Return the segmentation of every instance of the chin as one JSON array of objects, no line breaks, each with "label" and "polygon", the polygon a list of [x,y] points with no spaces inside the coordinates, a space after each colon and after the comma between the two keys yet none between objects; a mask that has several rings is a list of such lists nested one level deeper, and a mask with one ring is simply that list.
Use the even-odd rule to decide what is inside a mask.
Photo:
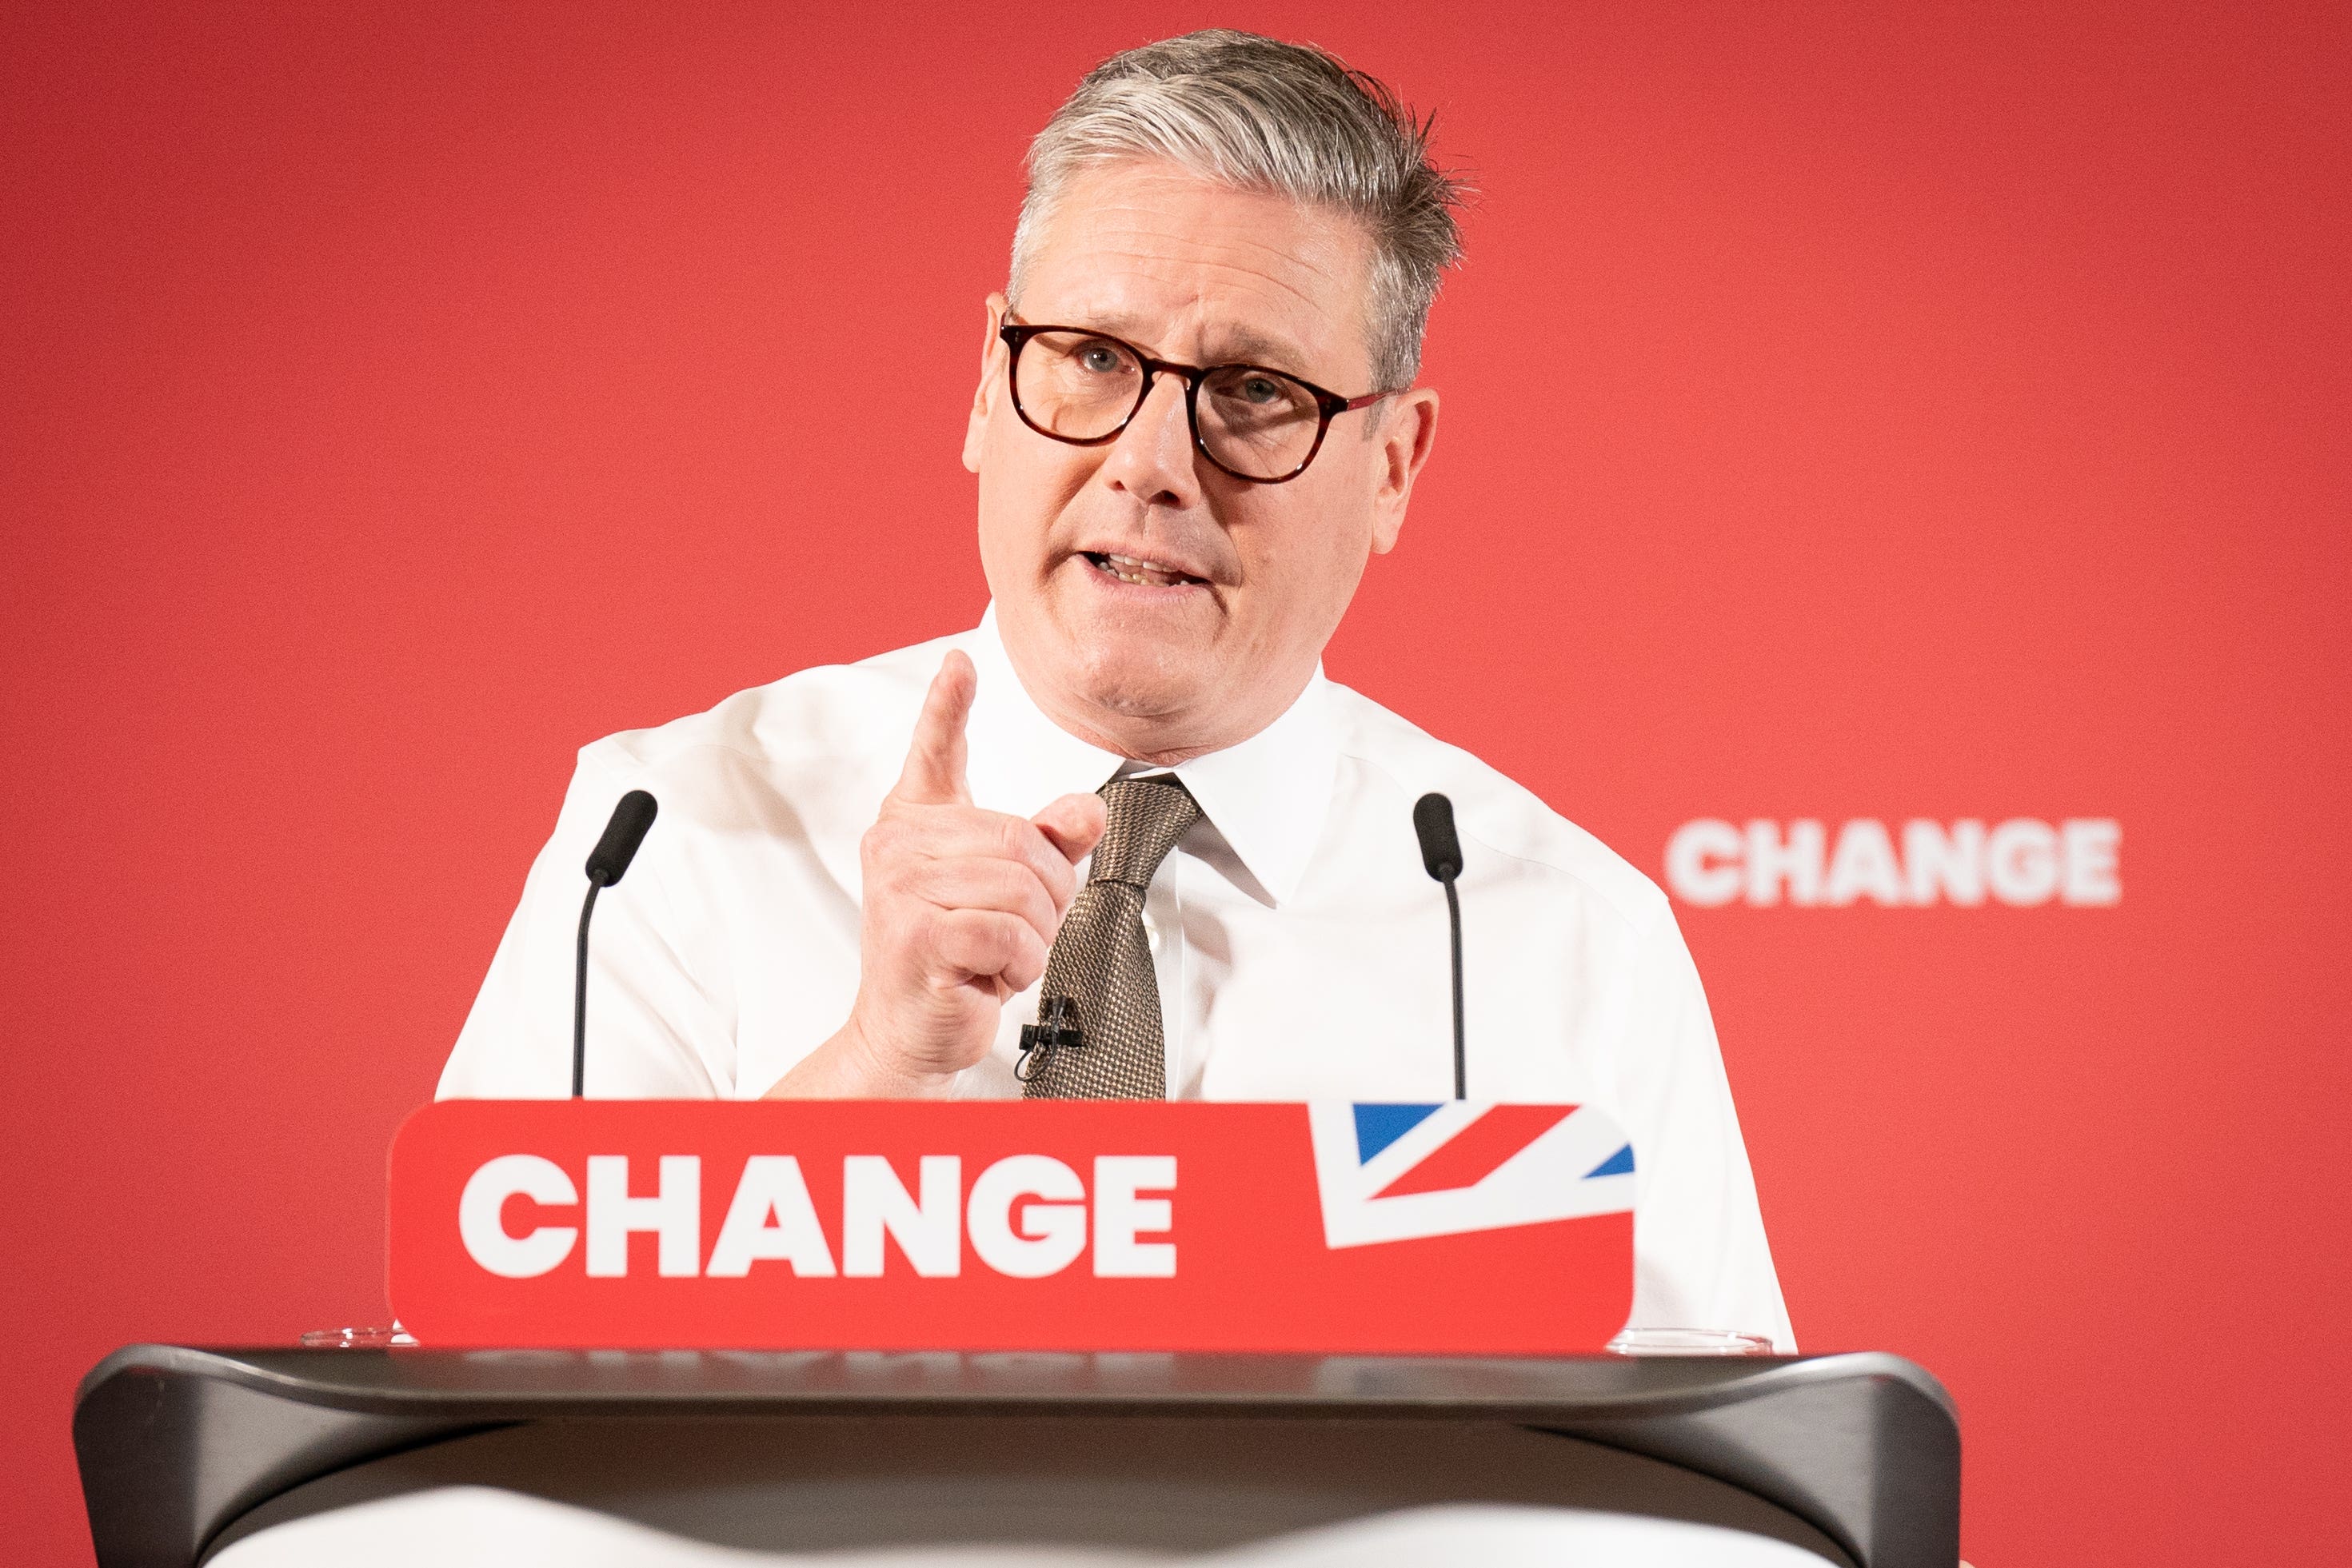
[{"label": "chin", "polygon": [[1115,632],[1090,640],[1079,651],[1078,690],[1088,704],[1108,714],[1145,721],[1194,710],[1211,684],[1197,654]]}]

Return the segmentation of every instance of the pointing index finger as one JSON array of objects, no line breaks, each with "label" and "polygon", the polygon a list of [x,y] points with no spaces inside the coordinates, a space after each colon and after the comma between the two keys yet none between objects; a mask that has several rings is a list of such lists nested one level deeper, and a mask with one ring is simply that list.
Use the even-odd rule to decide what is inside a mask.
[{"label": "pointing index finger", "polygon": [[904,769],[892,794],[911,804],[970,804],[971,797],[966,780],[967,749],[965,728],[976,692],[977,674],[969,657],[960,650],[950,650],[929,687],[916,723]]}]

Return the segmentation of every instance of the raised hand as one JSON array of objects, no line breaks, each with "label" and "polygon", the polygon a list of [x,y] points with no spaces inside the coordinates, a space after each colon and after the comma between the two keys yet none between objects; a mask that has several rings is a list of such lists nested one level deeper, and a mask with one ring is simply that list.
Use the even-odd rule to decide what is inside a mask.
[{"label": "raised hand", "polygon": [[966,782],[965,728],[978,682],[968,656],[950,651],[928,691],[902,773],[860,845],[864,889],[860,985],[847,1024],[769,1092],[773,1096],[908,1096],[943,1093],[957,1072],[979,1061],[994,1040],[1003,1001],[1035,983],[1076,887],[1075,864],[1091,851],[1105,829],[1103,802],[1092,794],[1063,796],[1030,820],[974,807]]}]

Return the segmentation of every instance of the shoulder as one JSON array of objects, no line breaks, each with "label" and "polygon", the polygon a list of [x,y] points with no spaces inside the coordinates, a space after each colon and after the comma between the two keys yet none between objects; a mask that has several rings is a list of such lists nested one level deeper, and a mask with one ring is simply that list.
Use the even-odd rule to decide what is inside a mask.
[{"label": "shoulder", "polygon": [[1559,813],[1531,791],[1471,753],[1438,738],[1343,684],[1328,685],[1341,755],[1387,780],[1406,802],[1432,790],[1446,794],[1454,804],[1457,831],[1465,841],[1512,862],[1520,873],[1570,882],[1636,932],[1673,926],[1669,901],[1654,883],[1597,838]]}]

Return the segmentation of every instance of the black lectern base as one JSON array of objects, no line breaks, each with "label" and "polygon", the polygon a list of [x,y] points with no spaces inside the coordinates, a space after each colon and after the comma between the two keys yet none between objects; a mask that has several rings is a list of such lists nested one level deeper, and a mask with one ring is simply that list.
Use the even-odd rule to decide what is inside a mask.
[{"label": "black lectern base", "polygon": [[457,1485],[572,1504],[713,1546],[797,1552],[956,1542],[1197,1552],[1244,1546],[1302,1530],[1431,1504],[1538,1505],[1719,1526],[1853,1568],[1954,1568],[1958,1542],[1958,1427],[1941,1387],[1911,1363],[1876,1354],[1807,1358],[1532,1360],[1268,1356],[343,1351],[207,1352],[134,1346],[94,1368],[77,1404],[76,1437],[100,1568],[182,1568],[219,1553],[233,1562],[303,1521]]}]

